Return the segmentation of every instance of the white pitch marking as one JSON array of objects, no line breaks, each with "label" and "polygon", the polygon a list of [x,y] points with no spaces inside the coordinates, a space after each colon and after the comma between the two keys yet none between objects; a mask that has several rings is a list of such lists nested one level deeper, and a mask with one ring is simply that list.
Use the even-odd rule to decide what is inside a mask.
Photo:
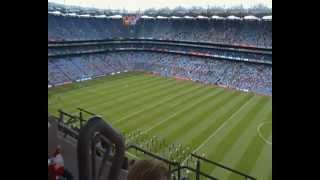
[{"label": "white pitch marking", "polygon": [[[241,112],[241,111],[251,100],[253,96],[244,104],[235,112],[226,120],[224,122],[219,128],[215,131],[202,143],[192,152],[194,153],[200,150],[203,146],[207,144],[208,141],[212,138],[227,124],[229,120],[233,118],[237,113]],[[182,162],[184,163],[187,159],[187,158]]]},{"label": "white pitch marking", "polygon": [[227,124],[227,122],[240,112],[241,112],[244,107],[248,104],[249,104],[249,103],[252,98],[252,97],[244,104],[235,112],[218,128],[215,132],[211,135],[200,145],[199,145],[197,149],[193,151],[195,152],[202,148],[206,143],[220,131],[220,129]]},{"label": "white pitch marking", "polygon": [[259,125],[257,128],[257,131],[260,138],[266,143],[270,145],[273,145],[271,144],[273,143],[268,140],[262,135],[260,130],[262,126],[268,123],[273,123],[271,122],[263,122],[260,124]]}]

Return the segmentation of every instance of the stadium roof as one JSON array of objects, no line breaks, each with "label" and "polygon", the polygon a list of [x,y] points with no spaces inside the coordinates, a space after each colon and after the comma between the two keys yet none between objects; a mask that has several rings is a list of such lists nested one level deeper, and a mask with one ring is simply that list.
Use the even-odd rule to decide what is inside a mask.
[{"label": "stadium roof", "polygon": [[160,16],[155,17],[158,19],[167,19],[169,17]]},{"label": "stadium roof", "polygon": [[70,16],[77,16],[77,14],[75,13],[68,13],[65,15]]},{"label": "stadium roof", "polygon": [[174,16],[169,17],[172,19],[181,19],[183,17]]},{"label": "stadium roof", "polygon": [[140,17],[143,19],[153,19],[155,18],[150,16],[144,15]]},{"label": "stadium roof", "polygon": [[272,0],[169,0],[171,1],[165,0],[135,0],[133,3],[132,0],[123,0],[119,1],[115,0],[47,0],[50,2],[59,3],[69,5],[85,7],[91,7],[105,9],[109,8],[114,9],[125,9],[129,11],[145,10],[149,8],[160,9],[165,8],[176,9],[182,10],[186,8],[199,7],[203,8],[212,7],[224,7],[228,8],[233,7],[239,7],[241,6],[245,8],[249,8],[254,6],[261,5],[271,8],[272,4]]},{"label": "stadium roof", "polygon": [[257,16],[250,15],[248,16],[244,16],[244,18],[242,19],[249,20],[260,20],[260,18],[255,17]]},{"label": "stadium roof", "polygon": [[[144,19],[206,19],[211,20],[209,19],[216,20],[221,20],[225,19],[232,20],[257,20],[257,21],[261,20],[268,21],[272,21],[272,16],[265,16],[261,18],[252,15],[250,16],[244,16],[243,18],[232,15],[229,16],[225,18],[220,16],[214,15],[210,17],[199,15],[197,17],[187,16],[169,16],[171,17],[164,16],[160,16],[160,15],[155,17],[146,15],[144,15],[139,18]],[[48,14],[50,14],[60,16],[82,17],[85,18],[91,17],[96,18],[104,18],[117,19],[121,19],[123,16],[119,14],[117,15],[106,16],[105,14],[97,15],[86,14],[68,13],[64,14],[59,11],[55,11],[51,12],[48,12]]]},{"label": "stadium roof", "polygon": [[84,15],[79,15],[79,17],[92,17],[88,14],[82,14]]},{"label": "stadium roof", "polygon": [[241,20],[241,18],[233,15],[231,15],[227,17],[227,19],[234,20]]},{"label": "stadium roof", "polygon": [[61,13],[60,11],[54,11],[52,12],[51,13],[51,14],[58,15],[62,14]]},{"label": "stadium roof", "polygon": [[104,15],[96,15],[93,17],[98,18],[106,18],[108,16]]},{"label": "stadium roof", "polygon": [[264,16],[268,16],[272,14],[272,9],[268,8],[264,6],[259,6],[246,9],[242,7],[233,7],[229,8],[221,7],[196,7],[188,8],[178,7],[174,9],[166,8],[158,9],[152,8],[145,10],[141,11],[137,11],[131,12],[125,9],[100,9],[84,7],[67,5],[52,3],[48,2],[48,12],[61,12],[61,14],[73,13],[82,14],[89,14],[94,16],[97,15],[104,15],[108,16],[115,15],[144,15],[153,17],[160,16],[167,16],[165,17],[175,16],[179,17],[190,16],[194,17],[199,16],[203,16],[210,17],[215,15],[225,17],[232,15],[240,17],[249,16],[255,16],[261,18]]},{"label": "stadium roof", "polygon": [[109,16],[106,18],[117,19],[121,19],[122,17],[122,15],[112,15],[114,16]]},{"label": "stadium roof", "polygon": [[200,15],[199,16],[198,14],[197,19],[208,19],[208,17]]},{"label": "stadium roof", "polygon": [[189,16],[185,16],[182,18],[187,19],[194,19],[194,17]]},{"label": "stadium roof", "polygon": [[268,16],[265,16],[261,18],[264,20],[272,20],[272,15]]},{"label": "stadium roof", "polygon": [[223,19],[225,18],[220,16],[214,15],[210,17],[212,18],[210,19]]}]

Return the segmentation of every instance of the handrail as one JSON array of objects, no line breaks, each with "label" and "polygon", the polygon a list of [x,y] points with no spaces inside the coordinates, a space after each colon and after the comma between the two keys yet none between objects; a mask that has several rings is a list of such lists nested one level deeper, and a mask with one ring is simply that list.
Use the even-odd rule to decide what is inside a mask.
[{"label": "handrail", "polygon": [[191,167],[187,166],[179,166],[178,168],[171,170],[171,174],[172,173],[176,171],[180,171],[182,169],[187,169],[194,172],[199,173],[199,175],[203,176],[209,179],[215,180],[219,180],[217,178],[210,176],[210,175],[200,171],[198,171],[195,169]]},{"label": "handrail", "polygon": [[177,166],[180,164],[177,162],[171,161],[155,154],[147,151],[135,145],[131,144],[127,146],[126,150],[132,149],[132,148],[140,151],[144,153],[145,154],[157,159],[162,161],[166,163],[172,165]]},{"label": "handrail", "polygon": [[[135,145],[132,144],[127,147],[127,150],[132,149],[132,148],[140,151],[147,155],[148,155],[154,158],[162,161],[168,164],[169,166],[169,170],[172,175],[174,172],[178,172],[178,178],[179,180],[181,175],[180,170],[183,169],[187,169],[196,173],[200,176],[200,175],[205,177],[209,179],[215,180],[219,180],[218,179],[209,175],[205,173],[200,171],[200,169],[195,169],[191,167],[185,166],[180,166],[180,163],[178,162],[171,161],[155,154],[147,151]],[[178,168],[174,169],[171,170],[171,166],[176,167]]]},{"label": "handrail", "polygon": [[[91,117],[88,121],[84,127],[80,129],[79,138],[77,146],[78,165],[79,173],[79,180],[96,180],[95,173],[96,169],[93,169],[94,166],[92,161],[93,159],[90,160],[90,148],[91,150],[91,156],[95,156],[95,154],[92,150],[90,143],[94,144],[93,143],[94,137],[97,132],[108,139],[115,144],[115,154],[112,159],[112,164],[109,172],[108,179],[113,180],[118,179],[121,167],[124,160],[125,147],[123,139],[119,132],[107,123],[100,117]],[[100,167],[105,165],[103,162]],[[89,165],[91,161],[91,166]]]},{"label": "handrail", "polygon": [[76,108],[81,112],[84,112],[90,115],[94,116],[98,115],[97,114],[90,112],[82,108],[78,108],[80,107]]},{"label": "handrail", "polygon": [[232,172],[240,175],[245,177],[247,179],[255,180],[257,179],[253,177],[238,171],[230,168],[221,164],[218,163],[202,157],[195,154],[191,153],[191,157],[192,156],[198,159],[202,160],[211,164],[213,164],[224,169],[226,169]]}]

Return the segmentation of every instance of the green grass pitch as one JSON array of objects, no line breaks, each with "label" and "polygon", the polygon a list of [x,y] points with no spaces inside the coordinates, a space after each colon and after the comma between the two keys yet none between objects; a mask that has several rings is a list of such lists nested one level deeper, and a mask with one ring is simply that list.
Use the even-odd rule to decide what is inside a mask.
[{"label": "green grass pitch", "polygon": [[[248,174],[260,180],[272,180],[272,97],[251,94],[212,86],[203,85],[189,81],[184,81],[150,75],[142,73],[131,72],[101,78],[89,81],[52,88],[48,90],[48,111],[54,115],[58,115],[57,110],[61,109],[72,114],[78,112],[75,108],[80,107],[100,115],[115,127],[126,133],[139,129],[148,134],[160,137],[171,143],[178,143],[189,147],[200,154],[205,153],[207,158]],[[241,178],[218,168],[204,164],[201,170],[218,178],[232,180]]]}]

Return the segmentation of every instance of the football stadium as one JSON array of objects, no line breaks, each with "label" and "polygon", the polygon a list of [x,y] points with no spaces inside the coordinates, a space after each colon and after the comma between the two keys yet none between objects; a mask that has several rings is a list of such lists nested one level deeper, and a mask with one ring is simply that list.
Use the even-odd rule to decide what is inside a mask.
[{"label": "football stadium", "polygon": [[202,8],[193,7],[187,8],[182,7],[139,10],[135,11],[87,7],[48,2],[48,179],[70,179],[89,180],[108,179],[112,180],[149,179],[157,180],[158,176],[152,176],[153,169],[147,166],[134,173],[143,162],[156,162],[162,165],[167,179],[185,180],[216,179],[239,180],[253,179],[272,180],[272,9],[261,5],[248,8],[239,7],[221,8],[213,6]]}]

